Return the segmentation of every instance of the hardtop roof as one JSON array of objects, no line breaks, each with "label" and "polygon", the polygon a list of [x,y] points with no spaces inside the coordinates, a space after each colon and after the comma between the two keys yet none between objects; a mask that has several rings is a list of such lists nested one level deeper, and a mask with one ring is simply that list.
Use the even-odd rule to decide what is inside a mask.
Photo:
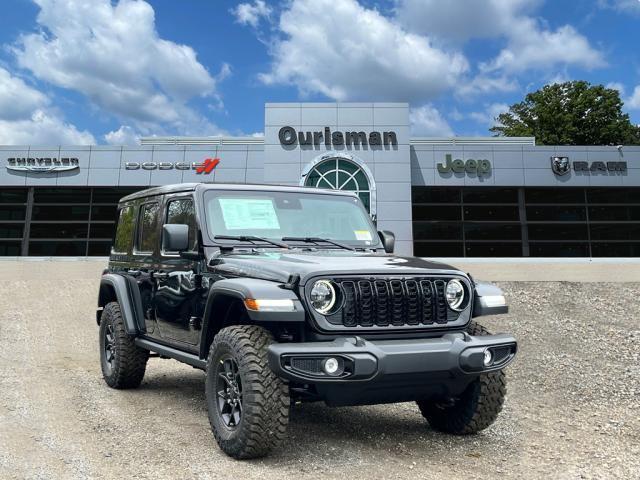
[{"label": "hardtop roof", "polygon": [[306,187],[263,184],[202,183],[182,183],[155,187],[139,191],[126,196],[121,199],[119,203],[124,203],[133,200],[167,194],[195,191],[196,189],[213,190],[217,190],[260,191],[282,192],[303,193],[317,193],[335,195],[356,196],[355,192]]}]

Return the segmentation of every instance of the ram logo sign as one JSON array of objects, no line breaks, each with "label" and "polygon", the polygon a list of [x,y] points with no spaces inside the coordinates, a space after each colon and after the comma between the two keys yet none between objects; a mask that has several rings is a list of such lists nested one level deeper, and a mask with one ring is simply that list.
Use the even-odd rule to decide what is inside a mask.
[{"label": "ram logo sign", "polygon": [[562,176],[570,172],[573,165],[573,171],[583,174],[593,174],[602,173],[607,174],[616,173],[625,174],[627,171],[627,161],[594,161],[590,162],[586,161],[575,161],[571,162],[567,156],[553,156],[551,159],[551,167],[553,172],[558,176]]},{"label": "ram logo sign", "polygon": [[551,164],[553,172],[557,175],[561,176],[566,174],[570,171],[571,165],[568,157],[562,156],[555,156],[551,158]]}]

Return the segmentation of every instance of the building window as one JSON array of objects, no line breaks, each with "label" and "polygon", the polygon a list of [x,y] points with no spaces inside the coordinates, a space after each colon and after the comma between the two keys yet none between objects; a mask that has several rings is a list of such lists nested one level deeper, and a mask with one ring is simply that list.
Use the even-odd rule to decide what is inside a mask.
[{"label": "building window", "polygon": [[505,257],[518,257],[523,255],[522,230],[520,219],[519,197],[518,188],[468,187],[412,187],[413,205],[413,219],[414,253],[419,256],[446,257],[480,257],[484,256]]},{"label": "building window", "polygon": [[0,255],[20,255],[24,252],[33,256],[40,255],[53,256],[58,255],[83,256],[108,256],[118,216],[117,205],[122,197],[148,187],[35,187],[25,188],[3,187],[0,191]]},{"label": "building window", "polygon": [[572,187],[542,188],[417,187],[413,190],[413,215],[414,253],[421,256],[498,256],[513,257],[527,254],[534,257],[603,257],[612,256],[627,257],[640,255],[640,188],[576,188]]},{"label": "building window", "polygon": [[353,191],[359,196],[367,211],[371,212],[371,205],[372,201],[370,183],[367,175],[363,168],[353,161],[343,158],[337,157],[323,160],[312,167],[308,173],[304,182],[304,186],[311,187]]}]

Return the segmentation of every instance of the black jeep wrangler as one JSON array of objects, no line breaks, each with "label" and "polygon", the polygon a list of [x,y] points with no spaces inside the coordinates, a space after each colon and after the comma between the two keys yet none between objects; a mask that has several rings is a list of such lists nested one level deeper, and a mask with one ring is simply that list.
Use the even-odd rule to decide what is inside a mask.
[{"label": "black jeep wrangler", "polygon": [[504,368],[515,358],[516,339],[507,334],[493,335],[475,321],[476,317],[508,312],[504,297],[498,287],[479,283],[453,267],[416,258],[394,256],[394,235],[388,231],[378,232],[358,197],[354,193],[291,187],[206,184],[185,184],[148,189],[122,198],[109,266],[101,278],[97,316],[102,373],[107,384],[115,389],[139,387],[150,355],[176,359],[206,372],[205,390],[211,427],[219,446],[233,458],[250,458],[265,455],[285,437],[291,403],[322,400],[331,406],[342,406],[414,401],[433,429],[456,434],[470,434],[488,427],[501,411],[506,391]]}]

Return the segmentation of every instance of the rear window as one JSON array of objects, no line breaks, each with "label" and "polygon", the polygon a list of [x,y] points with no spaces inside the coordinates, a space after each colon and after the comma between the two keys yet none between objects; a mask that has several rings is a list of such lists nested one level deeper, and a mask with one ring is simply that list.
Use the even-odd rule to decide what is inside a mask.
[{"label": "rear window", "polygon": [[115,253],[128,253],[132,243],[134,224],[134,211],[133,207],[129,206],[121,209],[118,214],[118,223],[112,251]]},{"label": "rear window", "polygon": [[149,203],[141,206],[140,210],[139,221],[138,236],[136,244],[136,251],[144,253],[150,253],[154,251],[158,240],[158,203]]}]

